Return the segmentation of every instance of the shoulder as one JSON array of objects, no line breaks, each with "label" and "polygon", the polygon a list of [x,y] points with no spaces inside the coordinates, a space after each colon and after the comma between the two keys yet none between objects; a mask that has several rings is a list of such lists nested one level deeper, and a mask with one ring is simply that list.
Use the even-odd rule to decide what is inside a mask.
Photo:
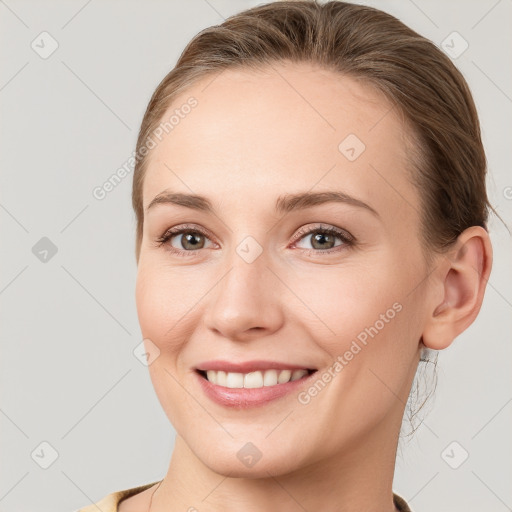
[{"label": "shoulder", "polygon": [[141,494],[159,482],[158,481],[134,487],[115,491],[105,496],[95,503],[79,509],[74,512],[98,512],[99,509],[103,512],[118,512],[118,506],[120,502]]}]

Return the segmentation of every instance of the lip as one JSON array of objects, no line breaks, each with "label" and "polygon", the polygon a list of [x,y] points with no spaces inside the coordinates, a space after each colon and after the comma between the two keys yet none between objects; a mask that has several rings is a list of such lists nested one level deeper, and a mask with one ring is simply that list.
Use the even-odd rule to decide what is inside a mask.
[{"label": "lip", "polygon": [[213,361],[208,361],[198,364],[195,369],[203,371],[211,370],[231,372],[242,373],[249,373],[254,371],[270,369],[287,369],[291,370],[300,369],[316,370],[317,369],[306,365],[297,365],[273,361],[257,360],[242,362],[231,362],[223,360],[215,360]]},{"label": "lip", "polygon": [[[203,391],[211,400],[220,405],[231,408],[244,409],[261,406],[295,392],[296,393],[303,387],[309,385],[312,378],[317,372],[315,371],[297,380],[271,386],[266,386],[259,388],[230,388],[215,384],[209,381],[201,374],[199,370],[195,370],[195,374]],[[295,369],[302,369],[305,367],[292,367]]]}]

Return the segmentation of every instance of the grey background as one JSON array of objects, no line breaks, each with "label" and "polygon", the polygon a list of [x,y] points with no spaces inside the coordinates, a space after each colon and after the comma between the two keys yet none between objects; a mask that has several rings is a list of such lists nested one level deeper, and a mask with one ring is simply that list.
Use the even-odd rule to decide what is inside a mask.
[{"label": "grey background", "polygon": [[[161,479],[165,475],[175,436],[155,396],[146,368],[132,353],[141,340],[135,305],[134,215],[131,209],[131,174],[100,202],[91,193],[132,156],[140,121],[153,89],[174,64],[187,42],[202,29],[259,2],[226,0],[158,1],[0,1],[0,37],[1,171],[0,198],[1,241],[0,291],[1,321],[1,430],[0,511],[70,511],[94,502],[111,492]],[[411,440],[401,442],[393,490],[406,497],[415,512],[507,511],[512,509],[511,460],[512,389],[510,385],[512,314],[511,236],[494,215],[489,226],[495,253],[493,269],[479,318],[448,349],[439,353],[439,381],[430,412]],[[376,1],[366,2],[391,13],[439,45],[455,30],[469,43],[468,49],[454,60],[469,82],[479,109],[490,172],[488,183],[491,202],[510,225],[512,214],[511,130],[512,118],[511,34],[512,0],[452,1]],[[56,51],[44,60],[30,45],[45,30],[59,43]],[[47,441],[59,454],[47,470],[40,467],[52,454]],[[48,244],[47,237],[58,250],[41,261]],[[450,468],[462,459],[466,450],[470,457],[457,469]]]}]

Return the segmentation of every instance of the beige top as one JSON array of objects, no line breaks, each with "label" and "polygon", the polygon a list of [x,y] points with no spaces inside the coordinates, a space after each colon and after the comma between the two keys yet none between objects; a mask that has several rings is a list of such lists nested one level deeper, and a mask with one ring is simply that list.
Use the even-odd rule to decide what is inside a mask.
[{"label": "beige top", "polygon": [[[158,483],[160,481],[156,481],[151,483],[128,489],[116,491],[106,496],[96,503],[77,510],[76,512],[98,512],[99,509],[102,512],[117,512],[119,503],[124,499],[139,493]],[[394,502],[395,505],[400,512],[412,512],[405,500],[396,494],[393,494]]]}]

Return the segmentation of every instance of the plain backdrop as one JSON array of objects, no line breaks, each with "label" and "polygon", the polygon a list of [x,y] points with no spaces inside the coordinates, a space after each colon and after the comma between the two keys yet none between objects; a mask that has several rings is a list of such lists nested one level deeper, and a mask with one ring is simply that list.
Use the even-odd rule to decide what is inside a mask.
[{"label": "plain backdrop", "polygon": [[[131,173],[101,201],[92,193],[132,156],[140,121],[154,88],[173,66],[188,41],[202,29],[261,2],[225,0],[155,1],[41,1],[1,0],[0,5],[0,49],[1,159],[0,210],[1,404],[0,511],[72,511],[96,501],[111,492],[159,480],[165,475],[174,444],[174,432],[157,400],[146,369],[133,352],[142,340],[134,300],[136,269],[134,250],[135,217],[131,208]],[[411,439],[401,441],[393,490],[406,498],[415,512],[511,511],[512,339],[512,305],[511,236],[493,215],[489,224],[494,248],[494,266],[478,319],[439,356],[437,389],[427,417]],[[509,224],[512,217],[511,125],[512,121],[512,31],[512,2],[508,0],[386,0],[366,2],[392,14],[442,47],[445,40],[457,55],[453,60],[469,81],[480,115],[489,166],[488,190],[492,204]]]}]

